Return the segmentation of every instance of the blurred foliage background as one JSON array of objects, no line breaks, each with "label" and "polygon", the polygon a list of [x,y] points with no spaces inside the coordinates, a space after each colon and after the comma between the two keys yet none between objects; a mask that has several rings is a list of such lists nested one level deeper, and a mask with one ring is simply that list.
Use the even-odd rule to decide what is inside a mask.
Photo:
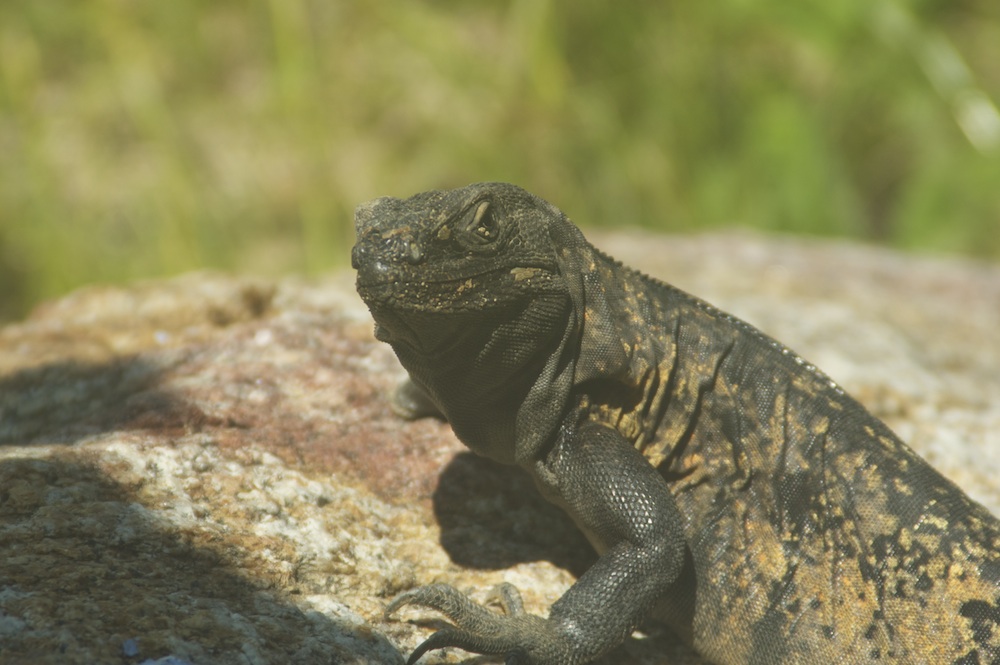
[{"label": "blurred foliage background", "polygon": [[675,232],[736,224],[784,232],[856,237],[900,247],[1000,258],[1000,4],[993,0],[726,0],[715,2],[616,3],[593,0],[169,0],[49,0],[0,3],[0,318],[21,316],[33,303],[90,281],[118,281],[208,266],[255,273],[316,272],[347,263],[353,206],[367,198],[494,179],[516,182],[556,203],[582,225],[642,225]]}]

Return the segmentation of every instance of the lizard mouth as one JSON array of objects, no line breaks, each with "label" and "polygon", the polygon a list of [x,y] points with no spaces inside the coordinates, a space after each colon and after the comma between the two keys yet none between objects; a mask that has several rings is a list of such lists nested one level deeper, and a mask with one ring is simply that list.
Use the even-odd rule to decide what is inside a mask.
[{"label": "lizard mouth", "polygon": [[364,278],[359,274],[357,281],[357,287],[376,290],[385,288],[400,287],[407,285],[457,285],[472,280],[477,280],[489,276],[504,272],[506,269],[495,269],[487,271],[466,275],[456,278],[439,279],[409,278],[402,279],[396,276],[388,275],[382,278]]},{"label": "lizard mouth", "polygon": [[519,280],[546,273],[552,275],[556,272],[548,265],[540,263],[529,263],[512,267],[499,267],[463,274],[457,277],[435,278],[427,278],[414,275],[402,275],[398,272],[394,274],[386,270],[378,270],[374,271],[359,269],[357,282],[358,286],[366,286],[378,287],[385,284],[419,283],[424,284],[457,284],[486,277],[497,276],[509,273]]},{"label": "lizard mouth", "polygon": [[359,271],[356,285],[359,293],[368,304],[393,304],[400,308],[425,310],[448,301],[474,298],[481,307],[515,298],[522,298],[525,291],[549,290],[559,276],[546,267],[538,266],[519,266],[512,268],[497,268],[446,279],[427,279],[412,275],[366,275]]}]

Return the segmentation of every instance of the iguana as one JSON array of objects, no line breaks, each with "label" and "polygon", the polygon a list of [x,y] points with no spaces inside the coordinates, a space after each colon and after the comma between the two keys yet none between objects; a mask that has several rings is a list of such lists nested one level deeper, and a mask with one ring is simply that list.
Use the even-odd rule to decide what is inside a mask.
[{"label": "iguana", "polygon": [[414,416],[439,412],[471,451],[528,470],[544,496],[566,510],[601,556],[551,608],[547,619],[526,613],[515,588],[503,584],[497,591],[501,612],[483,608],[449,585],[435,584],[404,592],[389,604],[387,615],[408,604],[442,612],[453,624],[432,634],[409,656],[411,665],[425,652],[451,645],[475,653],[504,655],[509,663],[564,665],[589,662],[613,649],[649,616],[661,619],[706,659],[719,664],[826,663],[1000,664],[1000,522],[927,464],[821,371],[752,326],[682,291],[623,266],[593,247],[558,208],[511,184],[486,183],[404,199],[380,198],[357,207],[357,242],[352,253],[359,293],[374,316],[376,338],[390,344],[412,381],[400,391],[400,408]]}]

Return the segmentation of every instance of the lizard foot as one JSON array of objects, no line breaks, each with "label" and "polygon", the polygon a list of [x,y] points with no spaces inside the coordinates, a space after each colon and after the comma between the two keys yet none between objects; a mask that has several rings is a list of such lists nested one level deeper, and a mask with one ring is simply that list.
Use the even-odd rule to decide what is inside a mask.
[{"label": "lizard foot", "polygon": [[455,625],[437,631],[415,649],[407,661],[407,665],[413,665],[421,656],[429,651],[446,647],[457,647],[474,653],[505,656],[507,665],[554,664],[570,662],[572,648],[565,636],[560,634],[553,622],[524,612],[521,596],[514,586],[505,583],[492,590],[492,597],[501,607],[503,614],[493,612],[478,604],[450,585],[436,584],[420,587],[403,593],[394,598],[385,611],[386,618],[407,604],[436,610],[450,619]]}]

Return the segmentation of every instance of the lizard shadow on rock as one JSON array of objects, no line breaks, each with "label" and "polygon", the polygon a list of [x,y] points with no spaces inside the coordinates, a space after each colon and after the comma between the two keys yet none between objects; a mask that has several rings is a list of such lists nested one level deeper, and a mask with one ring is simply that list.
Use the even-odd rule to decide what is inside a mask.
[{"label": "lizard shadow on rock", "polygon": [[382,640],[385,652],[395,652],[381,636],[317,612],[305,612],[282,597],[283,581],[230,568],[233,545],[213,537],[211,548],[198,543],[199,532],[168,524],[160,515],[141,504],[143,479],[116,481],[94,464],[84,449],[66,449],[59,458],[0,460],[0,616],[17,629],[0,641],[0,661],[63,664],[94,662],[139,663],[173,655],[187,662],[235,663],[250,660],[261,662],[330,663],[332,646],[342,640],[371,644]]},{"label": "lizard shadow on rock", "polygon": [[519,468],[500,464],[470,453],[460,453],[448,464],[439,477],[438,486],[433,495],[433,508],[441,530],[441,544],[453,561],[459,565],[479,569],[502,569],[524,562],[546,560],[579,576],[596,560],[596,555],[586,539],[564,512],[541,497],[529,475]]},{"label": "lizard shadow on rock", "polygon": [[28,368],[0,377],[0,445],[72,443],[91,435],[126,429],[196,430],[209,423],[210,418],[194,405],[160,387],[162,367],[138,355],[100,363],[87,363],[76,361],[61,361]]}]

